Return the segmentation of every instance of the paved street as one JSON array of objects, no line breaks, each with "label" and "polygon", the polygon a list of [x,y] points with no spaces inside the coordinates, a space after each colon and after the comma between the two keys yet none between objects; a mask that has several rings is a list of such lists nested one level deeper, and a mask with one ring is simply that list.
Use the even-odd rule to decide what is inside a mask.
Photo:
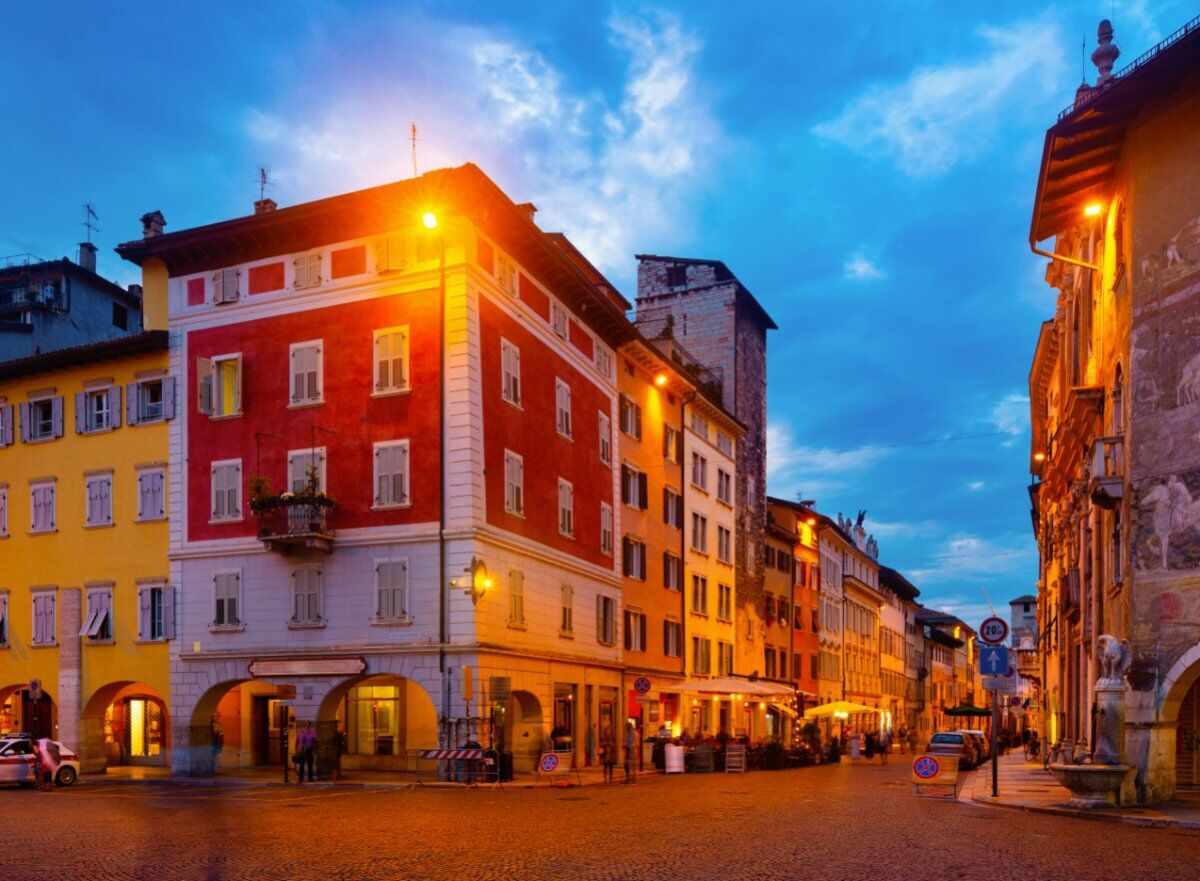
[{"label": "paved street", "polygon": [[302,789],[265,786],[190,787],[87,783],[49,795],[14,789],[0,791],[0,809],[5,817],[3,877],[26,879],[160,878],[169,879],[252,879],[425,878],[434,879],[743,878],[900,879],[1085,878],[1103,874],[1137,880],[1175,877],[1200,854],[1200,832],[1143,828],[910,797],[907,763],[899,758],[887,766],[826,766],[785,772],[644,779],[635,787],[495,791]]}]

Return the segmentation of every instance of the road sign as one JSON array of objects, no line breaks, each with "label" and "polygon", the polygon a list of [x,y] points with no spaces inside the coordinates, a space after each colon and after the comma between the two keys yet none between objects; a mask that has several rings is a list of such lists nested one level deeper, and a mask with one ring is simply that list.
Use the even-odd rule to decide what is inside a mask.
[{"label": "road sign", "polygon": [[990,676],[1002,676],[1006,674],[1009,668],[1008,650],[1006,646],[998,645],[996,646],[980,646],[979,651],[979,669],[982,674]]},{"label": "road sign", "polygon": [[958,758],[943,756],[921,755],[914,758],[912,766],[912,783],[916,786],[956,786],[958,777]]},{"label": "road sign", "polygon": [[1015,679],[1001,676],[984,676],[982,682],[984,690],[991,690],[1007,694],[1015,694],[1016,690],[1016,683]]},{"label": "road sign", "polygon": [[1001,617],[993,616],[985,619],[982,623],[979,630],[979,636],[982,641],[991,645],[997,645],[1003,643],[1008,636],[1009,626]]},{"label": "road sign", "polygon": [[651,682],[648,678],[643,676],[636,679],[634,683],[634,689],[639,694],[646,694],[651,688]]},{"label": "road sign", "polygon": [[30,681],[28,691],[30,700],[36,702],[41,700],[41,685],[40,680],[35,679]]},{"label": "road sign", "polygon": [[539,764],[539,768],[542,773],[552,773],[558,770],[560,766],[560,760],[556,753],[550,752],[542,755]]}]

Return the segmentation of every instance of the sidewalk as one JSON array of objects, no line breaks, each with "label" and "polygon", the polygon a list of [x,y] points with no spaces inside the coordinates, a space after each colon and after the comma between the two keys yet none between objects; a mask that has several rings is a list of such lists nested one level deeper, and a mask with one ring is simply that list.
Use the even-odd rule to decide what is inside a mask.
[{"label": "sidewalk", "polygon": [[[103,774],[86,774],[81,776],[81,782],[92,784],[123,783],[151,785],[203,786],[283,786],[282,768],[271,767],[227,769],[216,774],[201,776],[172,776],[167,768],[138,766],[115,766]],[[441,788],[466,789],[463,783],[436,781],[431,775],[422,775],[419,783],[413,773],[352,771],[343,773],[339,781],[325,780],[302,784],[318,788],[379,789]],[[554,778],[554,783],[560,786],[567,782],[574,786],[604,786],[601,766],[582,768],[578,776]],[[548,777],[539,782],[533,773],[515,775],[514,780],[504,782],[502,788],[547,788],[552,785]],[[652,767],[637,774],[638,781],[659,776],[660,772]],[[472,788],[486,789],[501,788],[497,783],[481,783]],[[295,768],[289,772],[289,786],[296,786]],[[618,766],[615,785],[619,785],[624,771]]]},{"label": "sidewalk", "polygon": [[1189,794],[1178,800],[1162,804],[1142,806],[1133,805],[1097,810],[1082,810],[1066,806],[1071,796],[1040,764],[1027,762],[1021,754],[1013,753],[999,758],[998,769],[999,798],[991,796],[991,762],[979,767],[964,783],[958,800],[998,807],[1152,826],[1173,826],[1200,829],[1200,794]]}]

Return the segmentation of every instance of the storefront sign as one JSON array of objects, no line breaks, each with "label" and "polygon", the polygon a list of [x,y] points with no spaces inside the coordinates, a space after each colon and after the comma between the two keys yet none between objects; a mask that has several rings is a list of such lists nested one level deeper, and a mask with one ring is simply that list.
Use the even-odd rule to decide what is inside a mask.
[{"label": "storefront sign", "polygon": [[256,659],[250,662],[248,669],[249,675],[256,678],[267,677],[322,676],[352,676],[362,674],[366,668],[365,662],[361,657],[351,658],[272,659]]},{"label": "storefront sign", "polygon": [[280,700],[291,700],[296,698],[297,690],[295,684],[281,684],[277,686],[276,694],[276,698]]}]

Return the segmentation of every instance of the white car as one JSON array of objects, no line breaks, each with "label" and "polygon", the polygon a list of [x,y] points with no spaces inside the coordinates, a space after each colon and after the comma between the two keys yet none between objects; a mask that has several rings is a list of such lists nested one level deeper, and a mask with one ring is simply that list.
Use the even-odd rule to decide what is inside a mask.
[{"label": "white car", "polygon": [[[0,783],[16,783],[29,786],[35,782],[33,769],[35,760],[32,741],[28,735],[19,734],[0,737]],[[77,754],[59,742],[54,742],[58,747],[61,760],[56,777],[57,785],[69,786],[75,783],[80,773],[80,765]]]}]

